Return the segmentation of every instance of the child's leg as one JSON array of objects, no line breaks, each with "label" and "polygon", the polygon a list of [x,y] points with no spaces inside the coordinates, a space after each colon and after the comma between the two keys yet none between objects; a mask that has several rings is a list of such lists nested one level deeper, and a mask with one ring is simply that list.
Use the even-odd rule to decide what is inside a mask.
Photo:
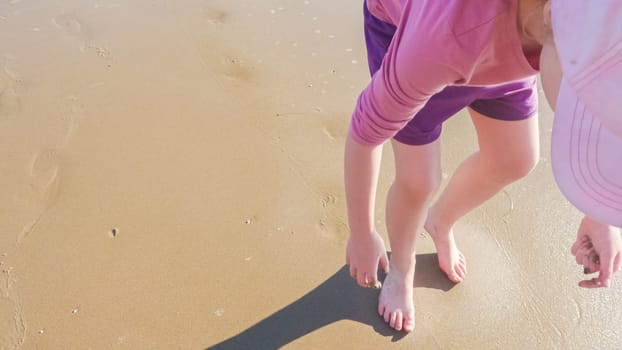
[{"label": "child's leg", "polygon": [[421,231],[427,214],[430,202],[438,188],[440,181],[440,149],[438,140],[427,145],[415,146],[403,144],[394,140],[392,143],[395,160],[395,178],[388,195],[386,214],[387,227],[392,250],[390,271],[384,282],[380,297],[378,311],[390,326],[398,330],[412,331],[414,327],[413,287],[415,266],[415,242],[417,233]]},{"label": "child's leg", "polygon": [[524,120],[510,121],[489,118],[473,110],[469,109],[477,133],[480,150],[465,160],[456,171],[443,192],[430,210],[425,226],[435,242],[441,267],[452,281],[458,282],[462,280],[466,271],[461,262],[463,257],[456,247],[452,229],[458,219],[490,198],[508,184],[525,176],[536,166],[539,156],[538,121],[537,115]]}]

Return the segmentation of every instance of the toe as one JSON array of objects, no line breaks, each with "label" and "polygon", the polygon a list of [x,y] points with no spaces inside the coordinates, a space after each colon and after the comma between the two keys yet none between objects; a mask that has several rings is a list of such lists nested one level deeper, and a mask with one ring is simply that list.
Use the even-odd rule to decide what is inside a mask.
[{"label": "toe", "polygon": [[457,273],[461,280],[464,279],[464,278],[466,274],[466,266],[460,263],[456,269]]},{"label": "toe", "polygon": [[390,316],[390,319],[389,323],[390,327],[395,329],[396,327],[396,323],[398,316],[398,312],[392,312]]},{"label": "toe", "polygon": [[412,332],[414,329],[415,324],[413,316],[407,316],[409,317],[404,317],[403,324],[403,331],[408,332]]},{"label": "toe", "polygon": [[383,314],[384,318],[384,319],[386,323],[390,323],[391,317],[391,313],[387,310],[385,310],[384,315]]},{"label": "toe", "polygon": [[448,275],[448,277],[452,282],[457,283],[461,282],[461,278],[458,273],[454,270],[452,269]]},{"label": "toe", "polygon": [[378,305],[378,312],[380,316],[383,316],[385,311],[385,309],[384,304],[380,303]]},{"label": "toe", "polygon": [[396,315],[394,327],[392,327],[398,331],[400,331],[402,330],[403,322],[403,317],[402,312],[398,310],[398,311],[395,312]]}]

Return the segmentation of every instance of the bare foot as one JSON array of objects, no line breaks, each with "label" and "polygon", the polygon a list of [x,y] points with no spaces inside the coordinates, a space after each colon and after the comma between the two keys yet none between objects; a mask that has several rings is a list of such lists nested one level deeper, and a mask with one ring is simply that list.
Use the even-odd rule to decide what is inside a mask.
[{"label": "bare foot", "polygon": [[461,282],[464,278],[467,271],[466,264],[466,260],[463,254],[458,249],[455,242],[453,231],[451,228],[447,229],[442,229],[434,223],[434,221],[429,214],[424,227],[430,235],[434,242],[437,252],[440,268],[445,272],[447,276],[452,282],[457,283]]},{"label": "bare foot", "polygon": [[383,284],[379,299],[378,312],[391,327],[399,331],[413,332],[415,324],[413,294],[413,274],[403,274],[392,267]]}]

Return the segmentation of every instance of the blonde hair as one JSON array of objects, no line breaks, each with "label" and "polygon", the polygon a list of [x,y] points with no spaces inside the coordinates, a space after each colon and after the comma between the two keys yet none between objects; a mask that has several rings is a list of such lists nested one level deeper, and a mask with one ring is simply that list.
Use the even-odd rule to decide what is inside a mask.
[{"label": "blonde hair", "polygon": [[[551,32],[549,24],[548,19],[544,17],[544,9],[551,0],[531,0],[531,2],[536,3],[534,7],[530,12],[523,16],[522,21],[520,24],[520,31],[524,34],[527,39],[538,42],[542,42],[542,37],[546,37],[547,33]],[[538,21],[543,23],[542,29],[540,33],[535,34],[528,30],[528,24],[534,17],[538,18],[538,16],[542,16],[541,21],[539,18]]]}]

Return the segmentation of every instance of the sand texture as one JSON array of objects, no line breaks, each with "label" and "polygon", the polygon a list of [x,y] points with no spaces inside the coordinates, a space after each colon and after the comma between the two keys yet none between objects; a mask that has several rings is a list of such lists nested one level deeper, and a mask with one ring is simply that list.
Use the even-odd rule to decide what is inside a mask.
[{"label": "sand texture", "polygon": [[[59,0],[55,1],[1,0],[0,5],[0,191],[5,199],[0,202],[0,350],[137,349],[557,349],[622,349],[622,275],[606,290],[581,290],[575,285],[583,276],[570,251],[580,216],[561,196],[552,179],[548,152],[551,123],[551,111],[542,106],[542,159],[536,170],[457,223],[457,240],[469,263],[469,273],[464,283],[454,286],[439,271],[431,239],[422,234],[415,281],[416,333],[407,336],[389,329],[375,312],[378,291],[357,288],[344,266],[347,225],[343,187],[343,146],[356,96],[368,81],[360,1],[278,0]],[[476,146],[476,137],[468,117],[461,115],[447,123],[442,139],[444,172],[449,175]],[[384,213],[385,195],[393,174],[390,147],[386,147],[378,200],[378,226],[385,238]]]}]

